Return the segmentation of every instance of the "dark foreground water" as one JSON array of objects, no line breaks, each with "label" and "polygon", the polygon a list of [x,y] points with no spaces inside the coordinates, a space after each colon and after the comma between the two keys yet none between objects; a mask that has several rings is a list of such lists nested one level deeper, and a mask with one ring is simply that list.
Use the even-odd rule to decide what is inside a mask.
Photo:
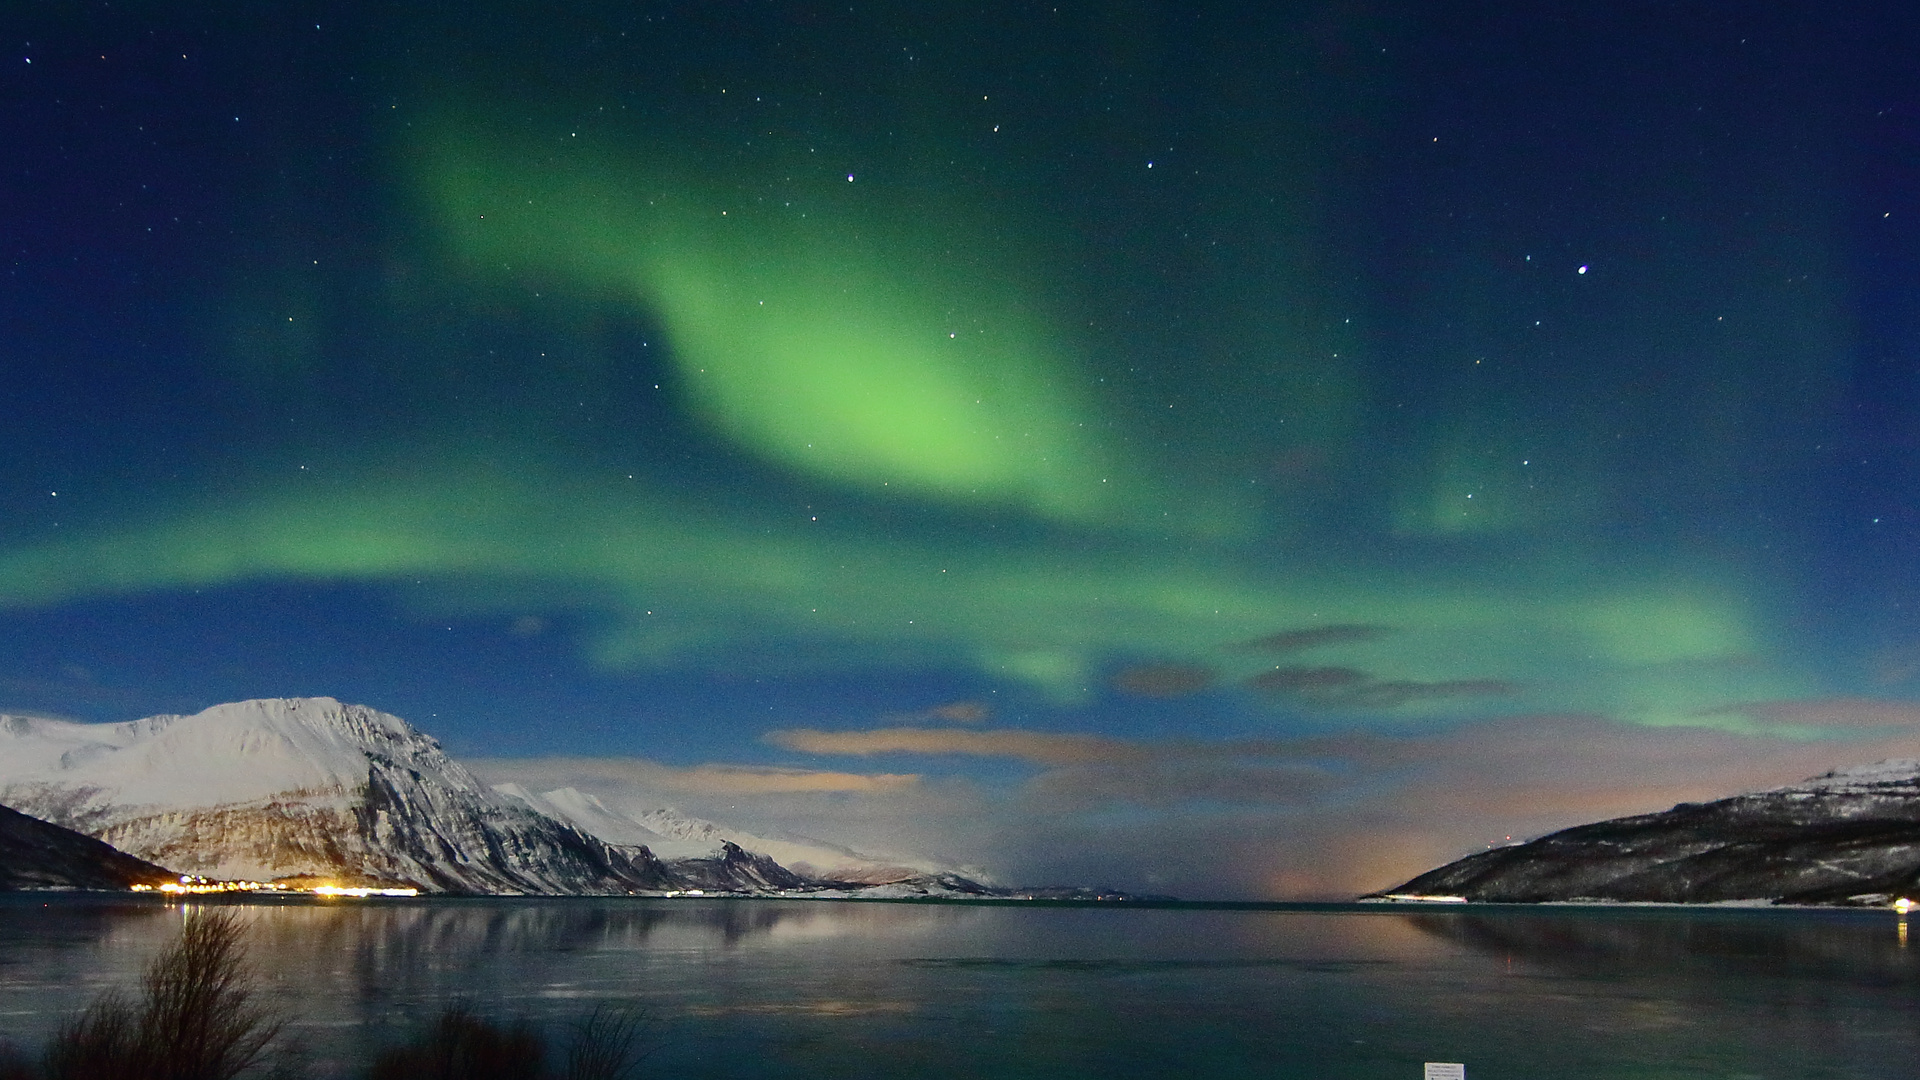
[{"label": "dark foreground water", "polygon": [[[351,1076],[378,1048],[403,1039],[448,1001],[464,998],[484,1013],[558,1026],[604,1002],[637,1005],[653,1015],[659,1045],[648,1074],[684,1078],[1127,1077],[1419,1078],[1424,1060],[1466,1062],[1469,1078],[1913,1077],[1920,1074],[1920,965],[1891,912],[1309,908],[1233,910],[685,900],[453,901],[267,904],[242,907],[270,998],[296,1017],[320,1077]],[[0,1034],[34,1049],[67,1013],[107,987],[132,987],[145,960],[168,943],[192,908],[96,899],[39,899],[0,897]]]}]

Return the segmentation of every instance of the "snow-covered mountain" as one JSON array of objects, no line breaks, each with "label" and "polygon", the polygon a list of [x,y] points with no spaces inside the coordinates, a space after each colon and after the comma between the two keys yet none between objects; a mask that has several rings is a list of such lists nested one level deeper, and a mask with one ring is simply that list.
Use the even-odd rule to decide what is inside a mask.
[{"label": "snow-covered mountain", "polygon": [[901,865],[818,840],[790,835],[760,836],[662,808],[620,809],[570,787],[535,793],[513,784],[487,785],[446,755],[439,743],[393,715],[327,698],[253,700],[217,706],[190,716],[165,715],[111,725],[0,715],[0,805],[84,834],[142,860],[205,877],[304,884],[401,885],[433,892],[516,894],[800,893],[815,896],[1112,898],[1115,894],[1080,889],[1008,890],[988,886],[943,867]]},{"label": "snow-covered mountain", "polygon": [[1794,784],[1705,803],[1683,803],[1667,811],[1610,820],[1568,829],[1525,843],[1477,853],[1414,878],[1380,896],[1450,896],[1489,902],[1539,902],[1581,900],[1695,903],[1750,901],[1811,904],[1885,904],[1896,898],[1920,899],[1920,760],[1893,760],[1835,771]]},{"label": "snow-covered mountain", "polygon": [[952,872],[945,866],[909,864],[873,857],[849,848],[807,837],[758,835],[659,806],[636,812],[613,808],[596,796],[568,786],[536,794],[515,783],[495,784],[496,791],[614,845],[645,846],[665,861],[705,858],[729,843],[773,859],[798,875],[814,880],[870,885],[888,884]]},{"label": "snow-covered mountain", "polygon": [[987,895],[995,891],[938,867],[899,866],[816,840],[759,836],[661,808],[627,814],[571,787],[535,794],[510,783],[491,788],[446,755],[438,742],[394,716],[327,698],[256,700],[217,706],[191,716],[159,716],[118,724],[92,724],[0,715],[0,804],[94,837],[140,859],[210,878],[417,887],[430,892],[589,894],[683,892],[830,892],[898,896]]},{"label": "snow-covered mountain", "polygon": [[332,880],[351,883],[412,885],[432,891],[503,893],[613,893],[677,888],[678,882],[647,850],[613,845],[493,792],[447,756],[436,741],[393,716],[326,698],[260,700],[221,705],[191,716],[162,716],[107,726],[0,715],[0,803],[98,838],[143,859],[189,873],[223,878]]}]

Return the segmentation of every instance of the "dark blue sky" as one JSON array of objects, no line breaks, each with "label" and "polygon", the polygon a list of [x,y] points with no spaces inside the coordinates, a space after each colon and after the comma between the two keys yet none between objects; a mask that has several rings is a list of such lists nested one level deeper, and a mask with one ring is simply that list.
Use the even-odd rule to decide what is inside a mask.
[{"label": "dark blue sky", "polygon": [[550,758],[643,762],[619,795],[969,860],[1006,874],[1081,875],[1226,895],[1305,895],[1373,885],[1484,840],[1913,748],[1920,628],[1914,625],[1919,97],[1910,68],[1919,20],[1898,5],[1134,3],[1031,4],[47,5],[8,15],[0,103],[0,371],[9,412],[0,485],[0,707],[107,721],[255,696],[327,694],[397,712],[500,775],[571,776]]}]

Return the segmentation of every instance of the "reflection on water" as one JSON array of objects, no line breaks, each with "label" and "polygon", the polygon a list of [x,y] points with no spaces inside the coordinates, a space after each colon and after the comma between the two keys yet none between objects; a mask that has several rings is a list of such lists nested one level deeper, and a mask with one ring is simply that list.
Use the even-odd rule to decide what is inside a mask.
[{"label": "reflection on water", "polygon": [[[1920,1054],[1920,974],[1891,917],[1878,913],[1330,909],[1220,910],[685,900],[445,900],[358,904],[279,903],[243,907],[270,997],[295,1017],[320,1077],[343,1076],[454,999],[496,1016],[560,1025],[607,1001],[639,1006],[657,1019],[665,1043],[651,1062],[660,1075],[737,1078],[1026,1077],[1418,1077],[1422,1060],[1465,1060],[1475,1080],[1529,1077],[1909,1077]],[[0,1031],[32,1046],[102,987],[132,986],[144,961],[171,940],[188,909],[147,903],[0,898]]]},{"label": "reflection on water", "polygon": [[1874,913],[1760,910],[1730,910],[1705,914],[1667,909],[1598,909],[1571,915],[1560,909],[1532,909],[1493,914],[1413,915],[1407,921],[1422,931],[1487,955],[1519,957],[1547,968],[1590,975],[1601,972],[1675,976],[1690,972],[1722,977],[1742,970],[1766,977],[1797,976],[1816,979],[1902,978],[1911,973],[1915,961],[1903,953],[1905,922]]}]

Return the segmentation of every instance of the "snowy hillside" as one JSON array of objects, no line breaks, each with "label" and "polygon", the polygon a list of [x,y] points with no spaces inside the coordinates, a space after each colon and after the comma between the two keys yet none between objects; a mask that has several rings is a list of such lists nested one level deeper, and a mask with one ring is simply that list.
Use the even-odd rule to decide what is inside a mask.
[{"label": "snowy hillside", "polygon": [[1795,784],[1703,803],[1684,803],[1662,812],[1615,819],[1567,829],[1524,843],[1477,853],[1426,873],[1379,896],[1447,896],[1491,902],[1607,901],[1701,903],[1768,901],[1801,904],[1877,905],[1920,896],[1920,762],[1892,760],[1827,773]]},{"label": "snowy hillside", "polygon": [[883,859],[813,838],[760,836],[661,807],[636,812],[619,810],[593,795],[569,787],[533,794],[518,784],[497,784],[494,790],[521,801],[541,813],[570,824],[588,834],[617,845],[643,845],[667,862],[708,857],[728,843],[770,858],[797,873],[810,878],[837,882],[878,885],[949,872],[951,868]]},{"label": "snowy hillside", "polygon": [[1913,759],[1888,759],[1870,764],[1836,769],[1807,780],[1773,789],[1769,793],[1834,793],[1904,795],[1920,794],[1920,762]]},{"label": "snowy hillside", "polygon": [[[314,792],[356,788],[367,783],[370,762],[377,759],[401,768],[455,769],[434,740],[416,732],[397,717],[327,699],[275,699],[219,705],[193,716],[163,715],[119,724],[97,725],[0,716],[0,803],[37,790],[64,793],[62,820],[83,824],[102,814],[118,818],[128,809],[236,804],[293,791]],[[461,770],[450,778],[458,787],[474,783]]]},{"label": "snowy hillside", "polygon": [[676,842],[609,808],[594,796],[569,787],[536,794],[515,783],[494,784],[496,792],[557,820],[568,822],[583,831],[614,844],[629,846],[646,846],[663,858],[691,857],[709,854],[718,847],[718,842],[689,844],[687,850],[676,850],[669,846]]},{"label": "snowy hillside", "polygon": [[141,858],[186,872],[226,878],[303,878],[417,886],[428,890],[515,893],[623,892],[674,887],[651,853],[617,847],[495,793],[446,756],[439,744],[394,716],[324,698],[258,700],[218,706],[192,716],[161,716],[120,724],[94,725],[0,716],[0,803],[96,837]]}]

